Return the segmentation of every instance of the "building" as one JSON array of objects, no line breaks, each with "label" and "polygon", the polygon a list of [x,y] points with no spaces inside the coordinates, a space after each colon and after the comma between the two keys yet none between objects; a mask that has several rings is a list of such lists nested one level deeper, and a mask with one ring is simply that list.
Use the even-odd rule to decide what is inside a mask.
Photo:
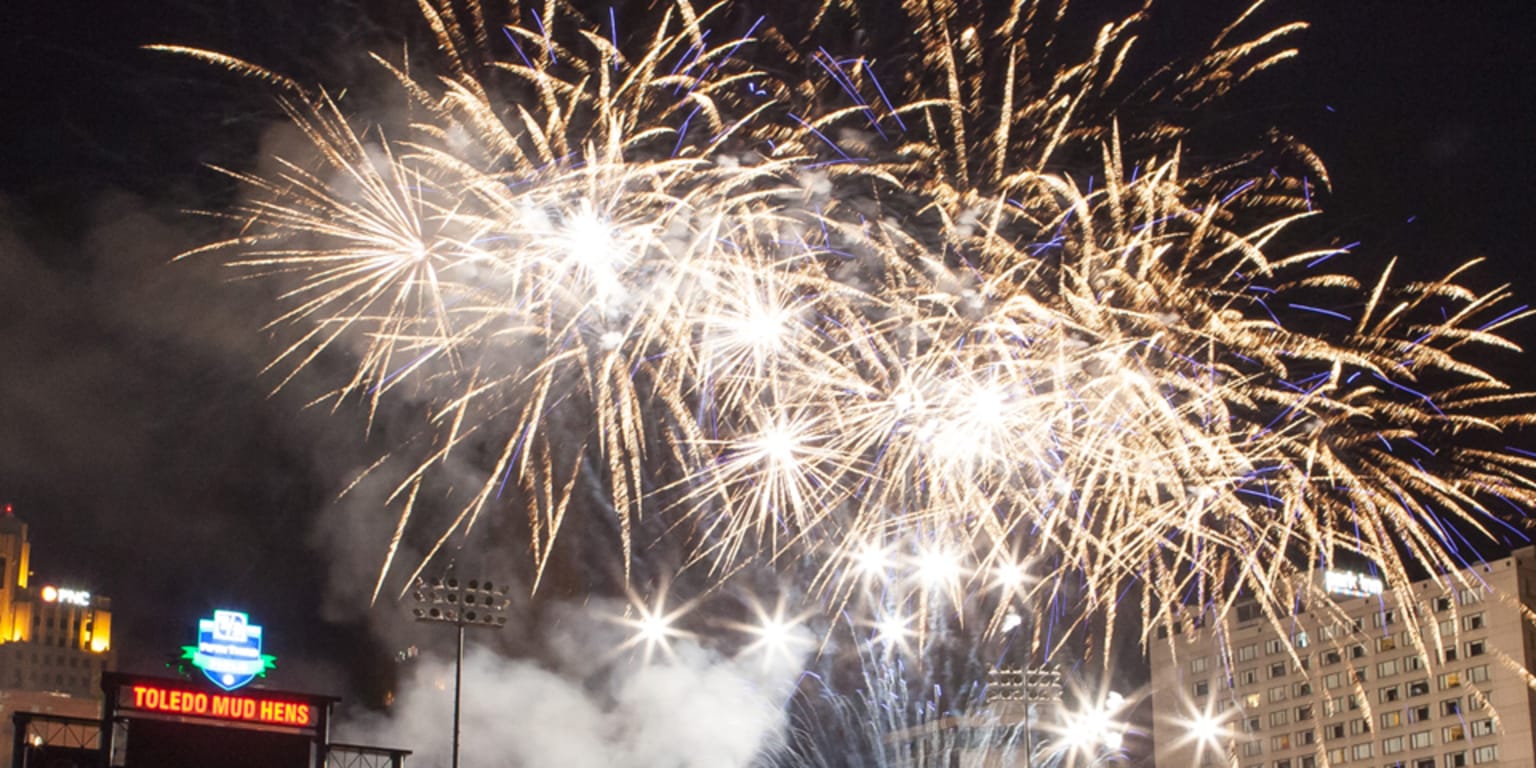
[{"label": "building", "polygon": [[6,504],[0,517],[0,766],[9,763],[12,741],[12,715],[21,712],[63,717],[100,718],[102,703],[101,675],[114,668],[110,599],[73,586],[36,583],[31,572],[31,554],[27,527]]},{"label": "building", "polygon": [[1155,764],[1160,768],[1211,766],[1246,768],[1412,768],[1510,767],[1536,765],[1536,744],[1532,727],[1536,701],[1523,670],[1536,668],[1536,625],[1526,617],[1536,604],[1536,546],[1463,571],[1450,592],[1426,579],[1403,592],[1384,590],[1380,580],[1362,572],[1318,571],[1310,575],[1317,595],[1325,592],[1341,610],[1299,608],[1285,630],[1240,605],[1225,626],[1194,616],[1172,642],[1155,642],[1151,647]]}]

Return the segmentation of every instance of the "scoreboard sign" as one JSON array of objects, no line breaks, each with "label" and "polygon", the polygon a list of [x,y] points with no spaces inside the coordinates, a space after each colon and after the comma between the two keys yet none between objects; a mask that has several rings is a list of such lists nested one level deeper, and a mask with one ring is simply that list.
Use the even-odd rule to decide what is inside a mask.
[{"label": "scoreboard sign", "polygon": [[333,697],[249,687],[231,692],[198,679],[164,678],[104,672],[102,680],[106,706],[102,722],[124,724],[124,728],[104,728],[104,752],[124,768],[204,768],[215,765],[225,768],[314,768],[312,757],[328,740],[330,710],[337,700]]},{"label": "scoreboard sign", "polygon": [[133,682],[119,688],[117,712],[126,715],[141,711],[240,723],[281,726],[312,730],[318,721],[318,713],[314,704],[304,700],[294,700],[284,696],[268,696],[258,692],[238,695],[224,692],[213,692],[174,687],[159,683]]}]

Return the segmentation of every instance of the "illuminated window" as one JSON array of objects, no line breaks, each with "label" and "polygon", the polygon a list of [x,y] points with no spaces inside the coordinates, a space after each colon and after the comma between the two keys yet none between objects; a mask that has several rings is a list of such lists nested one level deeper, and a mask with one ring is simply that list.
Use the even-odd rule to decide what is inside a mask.
[{"label": "illuminated window", "polygon": [[1289,734],[1281,734],[1271,738],[1271,750],[1276,751],[1287,750],[1291,747]]},{"label": "illuminated window", "polygon": [[1442,743],[1447,744],[1464,740],[1466,737],[1464,727],[1460,724],[1449,725],[1442,728]]},{"label": "illuminated window", "polygon": [[1383,728],[1391,728],[1400,726],[1402,723],[1402,713],[1398,711],[1389,711],[1381,714],[1380,718]]},{"label": "illuminated window", "polygon": [[1395,650],[1397,646],[1395,638],[1391,636],[1378,638],[1375,642],[1377,652],[1382,652]]},{"label": "illuminated window", "polygon": [[1257,709],[1261,704],[1261,695],[1257,693],[1246,694],[1244,698],[1245,709]]}]

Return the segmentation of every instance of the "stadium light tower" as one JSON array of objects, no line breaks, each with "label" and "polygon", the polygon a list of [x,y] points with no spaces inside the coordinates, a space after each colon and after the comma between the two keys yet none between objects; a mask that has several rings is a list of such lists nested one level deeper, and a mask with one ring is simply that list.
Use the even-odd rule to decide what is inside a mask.
[{"label": "stadium light tower", "polygon": [[464,655],[464,640],[466,628],[498,629],[505,626],[507,604],[504,589],[490,582],[475,579],[461,580],[455,576],[429,579],[418,577],[413,594],[416,604],[413,613],[418,622],[449,624],[456,628],[457,642],[455,673],[451,767],[460,768],[460,736],[462,671]]}]

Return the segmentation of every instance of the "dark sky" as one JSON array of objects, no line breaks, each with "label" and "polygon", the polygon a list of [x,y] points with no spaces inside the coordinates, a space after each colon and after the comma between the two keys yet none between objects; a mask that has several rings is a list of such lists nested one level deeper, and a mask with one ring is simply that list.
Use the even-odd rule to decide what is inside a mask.
[{"label": "dark sky", "polygon": [[[138,49],[145,43],[175,42],[228,51],[309,79],[342,84],[363,63],[354,46],[410,12],[411,3],[280,0],[148,0],[138,3],[12,0],[3,14],[6,41],[0,56],[0,406],[0,494],[33,526],[38,576],[72,581],[115,598],[120,647],[131,664],[150,664],[182,643],[193,620],[217,605],[243,605],[265,623],[280,660],[313,659],[330,687],[352,687],[347,673],[383,649],[365,645],[354,590],[322,611],[326,569],[322,529],[335,530],[334,486],[379,446],[359,446],[356,419],[302,411],[303,391],[268,397],[276,379],[259,374],[273,344],[257,327],[272,307],[259,286],[233,285],[213,296],[206,290],[213,263],[165,265],[175,253],[211,235],[217,224],[181,212],[228,203],[231,186],[204,164],[251,167],[263,127],[276,117],[267,90],[211,67]],[[1259,77],[1211,121],[1276,124],[1317,149],[1333,173],[1325,236],[1359,242],[1372,259],[1400,255],[1411,273],[1427,274],[1477,255],[1489,257],[1485,280],[1513,280],[1524,298],[1536,297],[1527,252],[1536,235],[1528,188],[1536,174],[1536,59],[1529,55],[1536,8],[1529,0],[1299,0],[1274,0],[1265,18],[1309,20],[1300,58]],[[1177,39],[1187,14],[1218,5],[1237,11],[1241,3],[1173,0],[1157,34]],[[337,626],[321,616],[351,618]]]}]

